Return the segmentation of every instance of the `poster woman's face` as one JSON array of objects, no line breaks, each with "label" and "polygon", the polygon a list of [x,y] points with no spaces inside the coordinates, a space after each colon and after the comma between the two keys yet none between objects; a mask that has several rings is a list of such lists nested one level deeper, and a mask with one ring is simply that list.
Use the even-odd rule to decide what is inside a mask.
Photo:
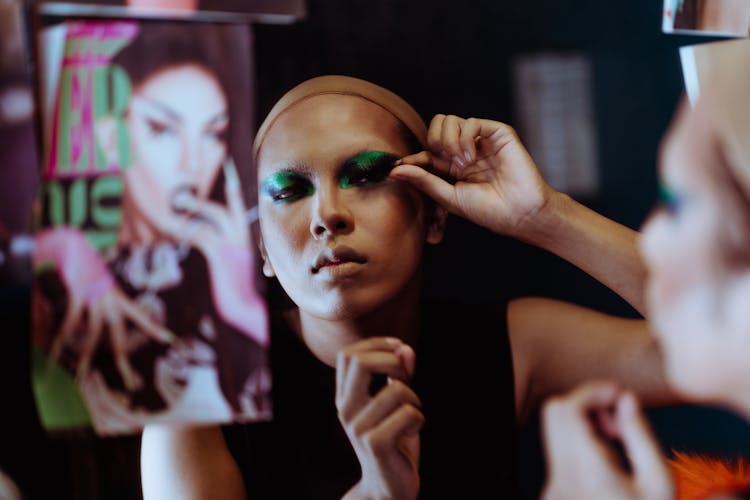
[{"label": "poster woman's face", "polygon": [[[684,394],[702,399],[716,399],[724,396],[721,392],[735,390],[734,381],[747,379],[737,369],[747,371],[745,358],[750,347],[750,322],[746,318],[750,290],[741,291],[743,285],[738,281],[737,248],[741,254],[748,228],[743,225],[749,219],[740,212],[745,209],[735,185],[731,183],[711,135],[709,122],[695,114],[681,121],[666,143],[661,164],[661,172],[664,194],[664,206],[653,214],[643,231],[642,250],[649,268],[648,296],[650,317],[664,352],[667,375],[674,386]],[[744,246],[744,253],[750,252],[750,247]]]},{"label": "poster woman's face", "polygon": [[125,172],[125,206],[134,208],[136,216],[157,232],[168,223],[160,221],[174,213],[177,199],[183,203],[186,196],[204,198],[208,196],[227,153],[226,135],[229,122],[226,98],[219,83],[213,75],[197,65],[183,65],[165,69],[156,73],[133,90],[127,115],[127,120],[134,165]]},{"label": "poster woman's face", "polygon": [[358,317],[395,298],[416,278],[426,237],[425,205],[421,196],[402,182],[387,177],[395,159],[410,153],[395,118],[382,108],[359,97],[336,95],[320,95],[303,100],[281,114],[266,136],[258,158],[260,227],[266,255],[265,275],[277,277],[288,295],[304,312],[327,319],[341,319]]}]

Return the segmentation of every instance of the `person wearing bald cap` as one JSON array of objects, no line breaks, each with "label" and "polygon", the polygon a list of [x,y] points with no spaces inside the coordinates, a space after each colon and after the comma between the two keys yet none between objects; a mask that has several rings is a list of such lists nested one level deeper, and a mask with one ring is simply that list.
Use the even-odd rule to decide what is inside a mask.
[{"label": "person wearing bald cap", "polygon": [[511,236],[553,252],[591,274],[642,312],[644,270],[635,247],[638,234],[589,210],[547,184],[511,126],[491,120],[437,114],[427,127],[418,113],[402,98],[375,84],[347,76],[330,75],[305,81],[285,94],[270,111],[256,135],[253,153],[258,173],[261,246],[264,275],[277,280],[294,305],[276,315],[271,327],[275,422],[227,428],[147,428],[143,437],[142,466],[145,498],[216,496],[216,491],[237,498],[487,498],[500,494],[512,499],[516,495],[515,431],[547,395],[566,390],[590,376],[616,376],[652,404],[674,400],[663,381],[660,358],[643,321],[618,318],[555,300],[528,298],[485,307],[455,303],[436,304],[422,300],[421,279],[424,247],[441,241],[448,211],[501,235]]},{"label": "person wearing bald cap", "polygon": [[[746,361],[750,350],[750,150],[750,101],[746,98],[750,80],[750,43],[733,41],[707,46],[711,64],[705,71],[698,100],[692,109],[683,101],[664,140],[660,164],[663,201],[644,226],[641,248],[650,272],[647,287],[649,315],[664,356],[667,380],[686,400],[725,407],[750,420],[750,364]],[[633,395],[611,383],[592,383],[546,405],[544,422],[549,472],[546,499],[601,498],[604,491],[612,498],[661,499],[747,498],[750,488],[747,457],[731,460],[678,453],[669,463],[664,460]],[[625,450],[628,467],[614,459],[613,441]]]}]

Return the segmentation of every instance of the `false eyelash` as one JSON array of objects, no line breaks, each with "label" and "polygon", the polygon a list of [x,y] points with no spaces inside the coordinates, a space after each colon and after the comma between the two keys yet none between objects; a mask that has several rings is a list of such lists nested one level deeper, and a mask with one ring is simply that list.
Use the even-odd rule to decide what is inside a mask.
[{"label": "false eyelash", "polygon": [[295,172],[287,171],[282,171],[271,175],[262,182],[262,192],[269,197],[275,202],[290,202],[311,194],[314,192],[314,188],[308,180]]},{"label": "false eyelash", "polygon": [[[370,186],[378,183],[384,180],[389,174],[398,158],[397,156],[390,153],[378,151],[368,151],[358,155],[347,161],[342,171],[340,185],[345,188],[355,186]],[[361,181],[351,183],[351,179],[361,179]]]}]

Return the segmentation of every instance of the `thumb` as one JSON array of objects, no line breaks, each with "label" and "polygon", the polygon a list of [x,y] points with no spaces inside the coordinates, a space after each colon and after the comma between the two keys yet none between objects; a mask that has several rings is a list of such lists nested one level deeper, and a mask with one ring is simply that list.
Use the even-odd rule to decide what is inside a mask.
[{"label": "thumb", "polygon": [[393,168],[389,177],[407,182],[429,196],[440,205],[455,214],[457,205],[455,195],[455,189],[453,185],[437,176],[416,165],[403,164]]},{"label": "thumb", "polygon": [[639,410],[639,406],[633,394],[628,392],[621,397],[617,405],[617,415],[621,432],[621,440],[632,466],[635,480],[641,492],[647,498],[673,498],[673,489],[669,470],[657,442],[643,413]]}]

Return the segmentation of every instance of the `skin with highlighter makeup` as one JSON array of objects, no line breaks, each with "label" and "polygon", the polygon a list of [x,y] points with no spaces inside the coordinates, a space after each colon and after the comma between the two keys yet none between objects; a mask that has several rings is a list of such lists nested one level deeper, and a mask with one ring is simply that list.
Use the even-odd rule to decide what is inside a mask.
[{"label": "skin with highlighter makeup", "polygon": [[[429,416],[422,411],[420,396],[409,386],[420,352],[414,350],[419,334],[423,247],[442,241],[447,212],[463,217],[489,230],[529,242],[565,258],[613,289],[638,310],[643,311],[644,268],[637,252],[637,233],[593,212],[546,184],[512,127],[496,121],[447,115],[434,116],[419,147],[393,112],[351,91],[317,93],[293,102],[267,125],[257,146],[257,166],[260,189],[259,208],[264,275],[276,278],[296,306],[283,316],[291,329],[317,359],[335,369],[337,415],[361,467],[361,477],[342,497],[415,499],[420,491],[420,430]],[[575,305],[542,298],[524,298],[508,303],[507,322],[512,358],[518,422],[523,422],[547,396],[562,392],[591,377],[617,377],[652,405],[676,399],[664,382],[660,358],[645,321],[613,317]],[[251,496],[218,428],[146,429],[143,436],[142,463],[144,498],[198,498],[218,492],[228,498]],[[374,376],[385,374],[391,383],[372,394],[369,388]]]}]

